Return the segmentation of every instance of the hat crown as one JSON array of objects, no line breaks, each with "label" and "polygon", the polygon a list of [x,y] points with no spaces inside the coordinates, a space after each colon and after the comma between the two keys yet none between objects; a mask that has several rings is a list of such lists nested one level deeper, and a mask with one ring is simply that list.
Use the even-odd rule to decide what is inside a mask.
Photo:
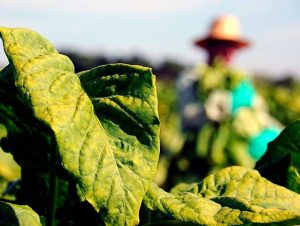
[{"label": "hat crown", "polygon": [[223,39],[227,40],[226,39],[232,40],[235,39],[239,39],[241,35],[241,29],[239,20],[235,16],[231,15],[223,15],[214,20],[210,28],[209,35],[212,38]]}]

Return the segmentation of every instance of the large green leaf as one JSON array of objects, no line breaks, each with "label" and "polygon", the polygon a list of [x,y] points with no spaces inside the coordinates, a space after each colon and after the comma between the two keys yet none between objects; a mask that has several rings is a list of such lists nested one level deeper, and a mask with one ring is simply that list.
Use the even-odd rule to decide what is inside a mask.
[{"label": "large green leaf", "polygon": [[29,207],[24,205],[18,205],[2,202],[0,200],[0,226],[41,226],[40,220],[38,215]]},{"label": "large green leaf", "polygon": [[148,68],[130,66],[126,65],[110,65],[98,68],[81,74],[82,83],[87,93],[83,90],[79,79],[74,73],[73,63],[65,56],[59,54],[49,42],[37,33],[24,29],[16,29],[0,28],[0,32],[4,43],[4,48],[10,62],[13,66],[16,84],[37,118],[49,126],[54,132],[64,167],[74,176],[85,199],[93,205],[101,214],[107,225],[133,225],[138,223],[138,213],[144,195],[154,175],[159,153],[159,125],[154,77]]},{"label": "large green leaf", "polygon": [[[119,64],[113,65],[105,65],[80,73],[79,76],[84,89],[92,100],[96,114],[106,134],[109,148],[112,148],[108,152],[112,152],[113,156],[112,162],[104,163],[100,166],[103,170],[101,175],[99,175],[99,181],[111,177],[112,181],[106,184],[101,184],[103,193],[113,189],[110,198],[112,203],[119,199],[123,199],[124,207],[123,211],[127,214],[123,216],[129,223],[131,215],[138,215],[140,203],[152,180],[155,172],[159,151],[159,138],[158,129],[159,123],[157,109],[157,102],[154,78],[149,68]],[[110,183],[114,184],[112,189]],[[123,197],[119,197],[121,193]]]},{"label": "large green leaf", "polygon": [[267,151],[263,157],[257,162],[256,167],[260,174],[265,177],[269,180],[275,183],[286,187],[298,193],[300,193],[300,134],[300,120],[298,120],[283,130],[281,134],[273,141],[269,143]]},{"label": "large green leaf", "polygon": [[172,217],[179,220],[196,223],[204,225],[240,225],[260,223],[273,223],[285,225],[300,223],[300,196],[297,194],[283,187],[274,184],[259,175],[257,171],[241,167],[229,167],[212,174],[204,179],[201,183],[187,184],[180,184],[172,190],[172,194],[166,192],[152,185],[145,197],[144,202],[147,207],[153,211],[159,211]]}]

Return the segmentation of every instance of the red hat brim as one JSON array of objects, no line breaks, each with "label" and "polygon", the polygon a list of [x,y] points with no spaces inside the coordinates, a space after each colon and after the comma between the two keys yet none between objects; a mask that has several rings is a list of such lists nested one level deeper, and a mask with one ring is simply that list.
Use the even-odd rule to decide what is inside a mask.
[{"label": "red hat brim", "polygon": [[233,44],[237,49],[244,48],[250,46],[250,41],[249,41],[245,39],[231,39],[217,38],[208,36],[206,37],[195,41],[194,44],[199,47],[207,49],[206,48],[208,47],[209,43],[215,42],[217,41],[227,43],[225,42]]}]

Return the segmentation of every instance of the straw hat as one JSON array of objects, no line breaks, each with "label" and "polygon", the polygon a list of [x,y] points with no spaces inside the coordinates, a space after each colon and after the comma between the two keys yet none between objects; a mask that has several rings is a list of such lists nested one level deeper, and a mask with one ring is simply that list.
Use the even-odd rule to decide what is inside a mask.
[{"label": "straw hat", "polygon": [[200,47],[205,48],[206,48],[209,42],[214,40],[217,41],[228,41],[236,45],[237,48],[243,48],[249,46],[250,42],[247,40],[241,37],[241,30],[239,21],[236,16],[230,15],[222,15],[214,20],[207,35],[205,37],[195,41],[195,44]]}]

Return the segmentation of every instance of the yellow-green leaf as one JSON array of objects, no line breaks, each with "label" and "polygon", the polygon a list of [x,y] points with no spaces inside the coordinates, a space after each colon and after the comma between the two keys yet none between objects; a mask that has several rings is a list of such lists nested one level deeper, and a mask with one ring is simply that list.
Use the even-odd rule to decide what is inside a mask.
[{"label": "yellow-green leaf", "polygon": [[74,177],[84,198],[99,212],[107,225],[134,225],[138,223],[139,209],[143,198],[155,173],[159,152],[159,125],[155,84],[155,79],[149,68],[125,65],[110,65],[83,72],[80,76],[83,88],[78,77],[74,72],[73,64],[67,57],[59,54],[49,42],[37,33],[26,29],[18,29],[0,28],[0,32],[4,43],[4,49],[14,70],[15,82],[36,117],[50,127],[55,135],[63,165]]},{"label": "yellow-green leaf", "polygon": [[203,225],[237,225],[260,224],[292,225],[300,223],[300,195],[285,188],[274,184],[259,175],[258,171],[236,166],[234,167],[229,167],[212,174],[204,179],[201,183],[187,184],[180,184],[172,190],[172,194],[166,192],[154,186],[151,187],[145,197],[144,202],[149,209],[155,211],[159,211],[172,217],[179,220],[196,223]]}]

